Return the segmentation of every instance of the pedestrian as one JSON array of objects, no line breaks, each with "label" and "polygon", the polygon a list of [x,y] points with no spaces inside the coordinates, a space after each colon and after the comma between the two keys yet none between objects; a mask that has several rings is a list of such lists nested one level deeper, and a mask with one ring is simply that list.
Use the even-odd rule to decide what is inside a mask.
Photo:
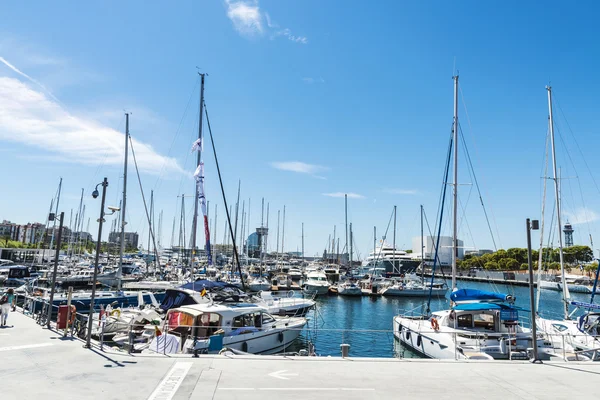
[{"label": "pedestrian", "polygon": [[16,297],[14,294],[14,288],[9,288],[0,298],[0,322],[1,326],[5,327],[7,322],[8,315],[12,308],[14,309],[16,302]]}]

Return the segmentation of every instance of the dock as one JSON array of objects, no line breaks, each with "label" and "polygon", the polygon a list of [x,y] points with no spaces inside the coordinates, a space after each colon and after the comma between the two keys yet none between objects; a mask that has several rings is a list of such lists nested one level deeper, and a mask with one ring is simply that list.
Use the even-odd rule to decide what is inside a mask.
[{"label": "dock", "polygon": [[50,393],[60,399],[125,399],[129,400],[188,399],[250,399],[262,400],[266,397],[304,400],[308,397],[319,399],[366,399],[418,398],[455,399],[458,392],[462,399],[547,399],[598,398],[595,382],[600,372],[600,363],[556,363],[532,364],[526,361],[473,362],[425,360],[421,359],[313,357],[246,356],[202,355],[195,359],[190,355],[171,356],[138,354],[131,355],[107,348],[102,352],[95,343],[91,350],[82,347],[84,343],[78,339],[62,337],[62,333],[42,327],[29,317],[14,311],[9,317],[9,327],[0,329],[2,399],[46,398]]}]

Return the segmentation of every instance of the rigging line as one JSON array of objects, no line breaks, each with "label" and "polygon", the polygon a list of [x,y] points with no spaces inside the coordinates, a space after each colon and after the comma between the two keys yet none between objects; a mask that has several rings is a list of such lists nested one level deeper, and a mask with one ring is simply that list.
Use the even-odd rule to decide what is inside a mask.
[{"label": "rigging line", "polygon": [[[469,128],[469,131],[477,159],[480,160],[481,158],[478,150],[477,143],[475,137],[472,133],[472,127],[466,104],[465,98],[462,89],[462,85],[460,85],[459,89],[465,113]],[[490,207],[490,212],[496,229],[496,233],[501,249],[502,247],[502,243],[497,222],[495,216],[494,211],[492,207]],[[459,120],[459,131],[463,137],[463,141],[465,141],[464,135],[462,135],[462,128]],[[478,183],[477,183],[479,195],[482,202],[482,208],[483,206],[483,200],[481,199],[481,195]],[[467,156],[472,169],[472,163],[470,157],[467,151]],[[488,218],[486,210],[484,206],[484,212],[486,215],[486,219]],[[486,189],[486,195],[488,198],[490,197]],[[491,232],[491,227],[489,227],[492,236],[492,240],[494,240],[493,235]],[[497,251],[496,246],[494,241],[494,246]],[[483,177],[484,181],[485,179],[484,175]],[[489,226],[489,220],[487,225]]]},{"label": "rigging line", "polygon": [[[471,159],[470,154],[466,145],[464,137],[460,123],[458,125],[461,138],[462,138],[464,146],[467,159],[469,166],[473,172],[473,178],[479,197],[480,202],[484,212],[489,231],[491,236],[495,251],[498,249],[494,236],[488,215],[487,210],[483,201],[482,195],[478,181],[474,171],[473,164]],[[499,230],[495,220],[494,216],[492,211],[492,216],[494,219],[494,223],[496,226],[496,230]],[[499,242],[500,242],[499,232],[497,233]]]},{"label": "rigging line", "polygon": [[[432,245],[434,237],[429,223],[427,217],[425,210],[423,210],[424,219],[425,219],[429,234],[432,240]],[[443,268],[440,269],[443,279],[447,279],[443,270]],[[438,262],[441,264],[441,261],[438,256],[437,261]],[[421,267],[424,268],[424,266]]]},{"label": "rigging line", "polygon": [[[374,268],[375,268],[379,260],[382,253],[383,247],[383,240],[382,243],[380,247],[379,253],[378,253],[374,262]],[[386,238],[389,230],[389,228],[393,218],[394,212],[392,211],[386,230],[383,237]],[[393,270],[395,270],[395,259],[393,263]],[[375,242],[377,239],[378,238],[374,238]]]},{"label": "rigging line", "polygon": [[232,226],[228,207],[226,198],[221,174],[216,151],[214,140],[207,110],[206,104],[204,101],[204,109],[206,117],[207,125],[210,137],[218,175],[220,186],[225,208],[228,224],[233,246],[233,250],[234,256],[242,285],[242,289],[245,290],[246,286],[244,278],[242,274],[241,268],[239,260],[239,253],[237,248]]},{"label": "rigging line", "polygon": [[[147,217],[149,229],[154,247],[155,255],[155,271],[158,270],[162,273],[159,261],[158,248],[156,245],[156,241],[154,231],[154,227],[152,223],[146,202],[143,188],[139,171],[136,157],[134,149],[133,142],[131,135],[129,135],[129,139],[137,177],[144,206],[145,212]],[[150,249],[147,249],[148,254],[150,254]]]},{"label": "rigging line", "polygon": [[[189,97],[183,114],[181,118],[172,141],[169,147],[167,154],[167,159],[169,157],[176,141],[178,137],[181,132],[183,126],[183,122],[187,115],[193,97],[200,82],[200,78],[197,78],[194,85]],[[162,181],[166,167],[166,159],[161,169],[159,176],[156,181],[154,187],[155,192],[159,187]],[[187,156],[186,159],[187,162]]]},{"label": "rigging line", "polygon": [[[432,295],[433,286],[435,274],[436,261],[440,258],[438,258],[439,252],[440,236],[442,225],[441,223],[443,219],[444,202],[441,202],[440,216],[439,220],[440,222],[438,230],[436,245],[434,260],[434,264],[433,264],[430,284],[430,288],[428,297],[426,313],[429,314]],[[445,171],[444,184],[442,190],[443,192],[441,196],[445,200],[448,185],[447,184],[448,180],[448,176],[450,168],[450,162],[452,150],[453,140],[450,140],[450,145],[448,149],[447,160]],[[451,133],[451,139],[453,136]]]},{"label": "rigging line", "polygon": [[[470,236],[473,242],[474,247],[477,249],[477,247],[475,243],[474,237],[471,230],[470,226],[467,219],[465,217],[464,220],[465,223]],[[465,212],[465,207],[463,207],[463,205],[460,199],[460,197],[458,201],[461,208],[462,212],[463,210],[463,215]],[[463,256],[464,254],[464,247],[463,248]],[[464,242],[463,241],[463,246],[464,246]],[[462,222],[461,220],[461,224],[462,226]]]},{"label": "rigging line", "polygon": [[555,89],[553,87],[552,96],[555,103],[558,107],[564,119],[570,133],[574,141],[583,161],[592,180],[595,186],[600,194],[600,188],[592,173],[591,169],[588,164],[586,159],[577,140],[565,114],[563,111],[559,101],[556,95]]},{"label": "rigging line", "polygon": [[[438,201],[436,216],[435,225],[433,226],[437,226],[442,223],[439,219],[440,215],[440,210],[442,206],[444,200],[441,195],[446,192],[442,189],[448,184],[445,177],[449,173],[445,170],[448,169],[451,156],[451,153],[448,153],[445,162],[446,167],[445,168],[442,177],[442,185],[439,196]],[[448,144],[448,148],[451,148],[452,144],[452,135],[450,135],[449,143]],[[453,126],[453,122],[451,126]],[[451,131],[452,132],[453,127]]]}]

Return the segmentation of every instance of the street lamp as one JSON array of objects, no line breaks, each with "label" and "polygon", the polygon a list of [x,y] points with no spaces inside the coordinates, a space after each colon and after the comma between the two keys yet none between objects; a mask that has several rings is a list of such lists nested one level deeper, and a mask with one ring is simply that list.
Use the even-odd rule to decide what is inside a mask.
[{"label": "street lamp", "polygon": [[50,324],[51,320],[53,303],[55,291],[56,283],[58,262],[60,254],[61,241],[62,235],[64,216],[64,212],[61,212],[60,217],[58,217],[52,212],[49,216],[49,221],[53,221],[58,218],[60,222],[55,255],[53,272],[51,288],[49,300],[49,309],[46,324],[47,322],[47,328],[50,329]]},{"label": "street lamp", "polygon": [[533,358],[530,362],[537,363],[543,362],[538,358],[537,337],[536,317],[534,296],[533,273],[532,260],[531,237],[531,230],[539,230],[539,221],[535,220],[531,221],[528,217],[526,221],[527,237],[528,258],[529,280],[530,302],[531,311],[532,333],[532,338]]},{"label": "street lamp", "polygon": [[108,208],[113,212],[109,214],[104,213],[106,190],[108,183],[106,176],[103,181],[97,185],[92,193],[92,196],[95,200],[99,195],[98,186],[102,185],[102,194],[100,216],[98,220],[99,224],[95,260],[94,271],[92,285],[92,289],[89,314],[88,319],[88,325],[86,339],[86,345],[83,347],[91,348],[91,334],[93,322],[94,304],[96,289],[96,283],[99,266],[99,257],[101,249],[101,242],[102,228],[105,215],[111,215],[120,209],[113,207]]}]

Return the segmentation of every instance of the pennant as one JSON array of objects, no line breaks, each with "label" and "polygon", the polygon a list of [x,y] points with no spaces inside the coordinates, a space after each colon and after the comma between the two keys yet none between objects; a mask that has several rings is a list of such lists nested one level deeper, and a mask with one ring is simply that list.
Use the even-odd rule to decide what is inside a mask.
[{"label": "pennant", "polygon": [[204,297],[207,293],[206,289],[204,287],[200,294],[202,296],[200,297]]},{"label": "pennant", "polygon": [[191,152],[199,151],[202,152],[203,150],[203,143],[202,138],[198,138],[193,144],[191,150]]}]

